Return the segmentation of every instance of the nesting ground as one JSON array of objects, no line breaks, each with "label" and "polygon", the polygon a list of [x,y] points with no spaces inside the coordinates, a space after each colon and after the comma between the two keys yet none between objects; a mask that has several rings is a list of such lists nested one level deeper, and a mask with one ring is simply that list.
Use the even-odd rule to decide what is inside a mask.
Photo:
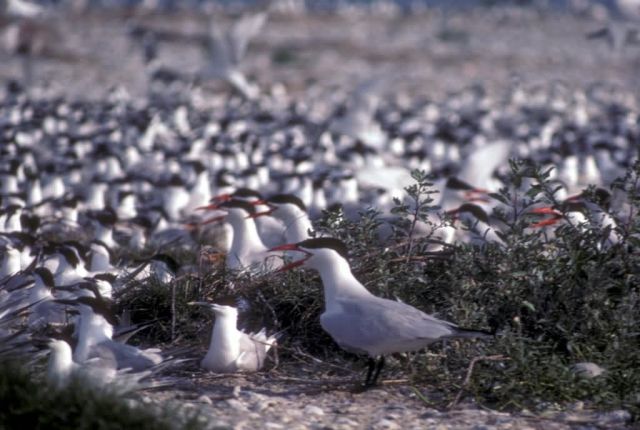
[{"label": "nesting ground", "polygon": [[[403,17],[353,16],[272,16],[264,30],[251,45],[245,69],[265,87],[276,82],[284,83],[290,92],[301,91],[317,81],[329,86],[353,82],[381,71],[401,74],[398,85],[410,87],[414,94],[435,96],[476,83],[498,91],[509,87],[514,77],[531,84],[540,84],[558,80],[576,85],[586,85],[600,81],[617,83],[637,93],[640,83],[640,56],[637,46],[631,46],[620,52],[613,52],[603,40],[589,41],[583,36],[604,24],[590,18],[506,8],[493,11],[479,8],[457,12],[450,12],[445,20],[437,10],[418,16]],[[71,63],[52,60],[40,61],[35,80],[46,82],[72,96],[100,98],[114,85],[121,85],[134,96],[145,96],[146,79],[139,50],[132,48],[126,33],[130,24],[137,23],[189,33],[205,33],[207,24],[203,16],[184,15],[174,16],[159,15],[140,17],[104,13],[78,17],[63,16],[53,20],[61,27],[60,37],[66,47],[79,61]],[[203,63],[201,52],[196,46],[167,47],[161,48],[160,55],[165,65],[188,71],[196,71]],[[19,77],[20,63],[2,53],[0,57],[0,78]]]},{"label": "nesting ground", "polygon": [[[450,14],[446,27],[438,13],[432,12],[420,17],[398,17],[274,16],[251,48],[245,70],[265,88],[280,82],[294,95],[319,81],[326,87],[346,87],[374,72],[398,73],[403,76],[394,84],[415,94],[438,96],[477,83],[492,91],[507,90],[515,78],[534,84],[559,80],[580,87],[599,81],[612,82],[636,94],[640,85],[640,52],[632,47],[615,54],[602,42],[588,42],[583,36],[602,25],[592,19],[514,9],[498,11],[476,10]],[[381,388],[358,394],[352,392],[353,383],[363,376],[309,359],[305,362],[285,362],[275,369],[254,375],[216,375],[203,373],[195,364],[174,371],[175,384],[171,388],[145,393],[153,401],[176,400],[196,405],[211,413],[211,424],[241,428],[479,428],[612,428],[624,426],[624,413],[593,414],[585,411],[577,404],[574,411],[546,416],[514,415],[483,410],[468,404],[444,413],[433,408],[439,404],[427,386],[416,388],[403,380],[389,381]],[[126,34],[129,19],[160,27],[199,32],[205,30],[205,20],[192,16],[125,17],[120,15],[95,15],[80,18],[59,17],[65,46],[77,54],[79,60],[73,64],[50,60],[39,61],[35,81],[48,83],[54,90],[75,97],[102,98],[113,85],[122,85],[131,95],[144,97],[146,89],[146,79],[140,53],[130,47]],[[163,47],[159,53],[168,66],[194,72],[204,61],[196,47],[176,49]],[[19,62],[0,54],[0,80],[19,75]]]}]

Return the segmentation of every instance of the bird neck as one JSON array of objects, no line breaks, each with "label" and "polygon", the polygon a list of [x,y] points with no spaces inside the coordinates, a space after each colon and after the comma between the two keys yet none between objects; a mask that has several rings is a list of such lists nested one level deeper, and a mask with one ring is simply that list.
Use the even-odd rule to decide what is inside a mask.
[{"label": "bird neck", "polygon": [[21,270],[21,265],[20,254],[14,250],[9,250],[6,254],[0,269],[0,275],[3,277],[15,274]]},{"label": "bird neck", "polygon": [[91,272],[108,271],[110,268],[110,263],[109,254],[102,250],[98,249],[93,249],[90,268]]},{"label": "bird neck", "polygon": [[83,362],[87,360],[92,347],[100,343],[111,339],[113,332],[113,328],[101,315],[97,314],[90,310],[81,310],[80,321],[80,325],[78,335],[78,344],[74,353],[75,362]]},{"label": "bird neck", "polygon": [[266,251],[266,247],[263,243],[259,235],[255,222],[251,219],[240,219],[236,220],[229,220],[233,228],[233,239],[231,247],[230,254],[241,256],[253,252]]},{"label": "bird neck", "polygon": [[337,298],[347,296],[355,296],[370,295],[371,293],[354,277],[349,264],[345,259],[337,255],[326,259],[319,264],[317,268],[320,274],[324,287],[325,303],[328,308]]},{"label": "bird neck", "polygon": [[52,297],[51,291],[49,289],[40,278],[41,277],[36,277],[34,286],[31,291],[30,295],[30,299],[34,301],[38,301],[43,299]]},{"label": "bird neck", "polygon": [[290,243],[295,243],[307,239],[309,236],[308,231],[313,229],[312,225],[306,213],[299,210],[287,210],[282,212],[281,220],[284,224],[286,241]]},{"label": "bird neck", "polygon": [[210,192],[210,180],[209,175],[207,171],[203,171],[197,176],[195,185],[194,186],[193,192],[197,192],[208,195]]},{"label": "bird neck", "polygon": [[313,227],[309,219],[306,215],[303,215],[298,218],[294,220],[291,224],[287,224],[288,226],[285,232],[286,237],[288,242],[298,242],[307,239],[309,236],[309,231],[313,231]]},{"label": "bird neck", "polygon": [[62,388],[69,377],[72,370],[73,361],[71,349],[68,345],[60,347],[52,348],[47,370],[47,377],[48,381],[58,388]]},{"label": "bird neck", "polygon": [[111,226],[107,226],[100,224],[97,225],[97,226],[95,235],[97,240],[99,240],[107,244],[109,244],[113,243],[113,231]]},{"label": "bird neck", "polygon": [[216,316],[216,320],[212,330],[211,340],[208,353],[207,355],[214,354],[228,358],[229,360],[237,358],[240,352],[239,337],[239,332],[236,327],[236,319],[223,316]]}]

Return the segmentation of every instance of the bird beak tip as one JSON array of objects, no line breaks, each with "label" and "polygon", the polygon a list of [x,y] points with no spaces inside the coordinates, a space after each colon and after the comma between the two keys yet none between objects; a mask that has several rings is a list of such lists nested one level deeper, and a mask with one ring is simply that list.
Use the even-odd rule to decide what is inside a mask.
[{"label": "bird beak tip", "polygon": [[297,244],[293,243],[289,243],[291,244],[285,244],[274,247],[268,250],[268,252],[285,251],[301,251]]}]

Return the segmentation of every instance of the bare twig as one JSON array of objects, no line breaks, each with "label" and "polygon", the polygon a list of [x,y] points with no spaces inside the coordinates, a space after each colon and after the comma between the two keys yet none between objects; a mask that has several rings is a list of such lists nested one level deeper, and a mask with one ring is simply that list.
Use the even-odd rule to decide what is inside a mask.
[{"label": "bare twig", "polygon": [[476,363],[480,361],[506,361],[510,358],[503,355],[492,355],[490,356],[482,356],[473,358],[470,363],[464,380],[462,385],[460,389],[452,402],[448,405],[448,409],[449,409],[456,405],[460,400],[463,393],[466,388],[470,383],[472,374]]},{"label": "bare twig", "polygon": [[172,343],[175,339],[176,327],[176,282],[174,279],[171,284],[171,337]]}]

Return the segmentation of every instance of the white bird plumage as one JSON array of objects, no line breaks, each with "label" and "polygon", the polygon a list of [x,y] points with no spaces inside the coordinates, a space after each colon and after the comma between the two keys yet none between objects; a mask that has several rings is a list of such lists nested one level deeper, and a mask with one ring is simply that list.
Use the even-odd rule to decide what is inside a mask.
[{"label": "white bird plumage", "polygon": [[203,306],[215,314],[215,321],[212,331],[210,343],[207,353],[201,362],[201,367],[207,370],[220,373],[229,373],[246,371],[253,372],[260,370],[263,366],[268,352],[276,342],[276,336],[267,336],[264,328],[257,333],[247,333],[237,329],[237,320],[238,312],[235,307],[203,302],[190,302],[191,305]]}]

